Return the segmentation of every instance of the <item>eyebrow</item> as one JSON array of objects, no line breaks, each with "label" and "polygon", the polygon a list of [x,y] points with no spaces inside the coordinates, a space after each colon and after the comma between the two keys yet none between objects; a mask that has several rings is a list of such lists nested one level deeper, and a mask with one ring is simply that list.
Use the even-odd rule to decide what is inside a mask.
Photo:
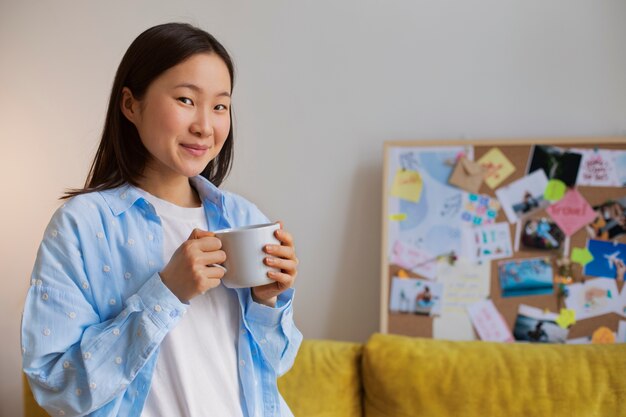
[{"label": "eyebrow", "polygon": [[[175,86],[174,88],[188,88],[195,91],[199,93],[203,91],[201,88],[194,84],[190,83],[183,83]],[[224,91],[216,95],[219,96],[230,97],[230,93],[228,91]]]}]

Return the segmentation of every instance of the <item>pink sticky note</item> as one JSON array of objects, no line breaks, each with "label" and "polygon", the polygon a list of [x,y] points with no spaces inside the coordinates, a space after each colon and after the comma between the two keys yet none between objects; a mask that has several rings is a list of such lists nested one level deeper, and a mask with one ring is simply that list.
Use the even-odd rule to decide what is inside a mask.
[{"label": "pink sticky note", "polygon": [[571,236],[580,229],[591,222],[597,217],[597,213],[593,209],[580,193],[574,189],[570,189],[561,200],[545,209],[560,228],[567,236]]}]

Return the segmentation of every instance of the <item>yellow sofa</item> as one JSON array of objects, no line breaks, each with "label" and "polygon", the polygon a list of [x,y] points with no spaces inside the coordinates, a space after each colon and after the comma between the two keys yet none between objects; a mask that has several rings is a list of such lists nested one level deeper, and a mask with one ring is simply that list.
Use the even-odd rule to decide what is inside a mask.
[{"label": "yellow sofa", "polygon": [[296,417],[349,417],[356,416],[379,417],[561,417],[611,417],[626,416],[626,345],[572,345],[506,344],[482,342],[452,342],[375,334],[364,345],[324,341],[304,341],[292,370],[279,380],[279,388]]},{"label": "yellow sofa", "polygon": [[[489,416],[500,417],[613,417],[626,416],[626,345],[566,345],[504,344],[481,342],[452,342],[375,334],[364,344],[330,341],[304,340],[292,370],[278,380],[280,390],[296,417],[485,417]],[[25,385],[25,417],[47,416],[34,402],[27,385]]]}]

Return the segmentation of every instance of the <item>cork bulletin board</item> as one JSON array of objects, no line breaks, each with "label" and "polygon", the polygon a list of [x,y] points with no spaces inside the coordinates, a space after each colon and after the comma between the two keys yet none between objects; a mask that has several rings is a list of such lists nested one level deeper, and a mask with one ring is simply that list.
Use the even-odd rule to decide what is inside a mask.
[{"label": "cork bulletin board", "polygon": [[[626,137],[606,138],[586,138],[516,139],[460,141],[391,141],[385,143],[384,152],[383,208],[382,225],[381,300],[380,332],[422,337],[433,337],[433,315],[400,312],[390,310],[390,294],[392,290],[392,279],[400,274],[404,277],[437,280],[432,276],[425,276],[420,269],[413,269],[394,263],[393,253],[397,231],[403,221],[418,222],[422,219],[409,219],[403,209],[438,201],[436,209],[442,216],[446,210],[458,210],[458,204],[449,203],[445,193],[430,194],[426,188],[418,190],[419,203],[399,202],[393,191],[400,172],[409,169],[415,170],[432,169],[435,175],[448,177],[459,162],[458,154],[465,154],[468,160],[477,161],[494,148],[498,148],[514,167],[514,171],[493,188],[482,180],[476,193],[497,200],[496,191],[528,175],[531,157],[536,146],[551,146],[564,151],[587,150],[626,150]],[[511,222],[503,209],[498,210],[494,222],[508,224],[513,250],[510,256],[505,259],[487,261],[491,269],[489,289],[489,296],[509,327],[513,329],[520,303],[557,313],[564,305],[564,298],[559,296],[556,282],[552,294],[502,297],[498,271],[498,261],[543,257],[553,265],[553,270],[557,272],[556,259],[570,256],[572,248],[585,248],[591,235],[589,229],[584,227],[564,239],[559,248],[551,250],[532,248],[519,244],[521,226],[530,219],[550,219],[545,207],[534,210],[516,223]],[[568,189],[576,189],[594,209],[610,200],[619,200],[626,197],[626,189],[623,182],[599,186],[569,184]],[[605,326],[616,332],[619,320],[626,320],[615,312],[580,320],[570,327],[568,339],[590,336],[597,327]],[[439,230],[435,227],[418,243],[437,256],[448,252],[444,247],[456,248],[458,236],[450,231],[449,225],[442,224]],[[428,167],[432,162],[431,152],[447,153],[457,157],[446,172],[438,166]],[[584,275],[582,265],[573,263],[571,269],[572,282],[583,282],[594,277]],[[610,239],[613,242],[626,243],[626,233]],[[618,291],[622,290],[623,282],[618,282]]]}]

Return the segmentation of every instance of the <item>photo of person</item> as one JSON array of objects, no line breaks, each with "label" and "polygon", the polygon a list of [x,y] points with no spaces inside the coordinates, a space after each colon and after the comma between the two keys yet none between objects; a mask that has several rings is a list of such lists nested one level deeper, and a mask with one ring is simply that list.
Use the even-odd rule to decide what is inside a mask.
[{"label": "photo of person", "polygon": [[394,312],[424,315],[438,315],[440,311],[443,291],[443,284],[422,279],[414,278],[402,278],[394,277],[392,281],[390,300],[390,311]]},{"label": "photo of person", "polygon": [[544,197],[544,193],[548,184],[548,178],[543,170],[537,170],[532,173],[496,190],[496,195],[510,223],[516,223],[519,219],[527,217],[532,213],[540,209],[547,207],[549,203]]},{"label": "photo of person", "polygon": [[626,196],[618,200],[610,200],[601,205],[593,207],[597,214],[596,219],[586,227],[589,235],[592,238],[604,240],[610,240],[623,234],[626,233]]},{"label": "photo of person", "polygon": [[519,307],[513,331],[514,338],[518,341],[524,341],[534,343],[565,343],[569,332],[567,328],[560,327],[556,322],[557,314],[549,312],[545,312],[538,308],[532,307],[522,304]]}]

